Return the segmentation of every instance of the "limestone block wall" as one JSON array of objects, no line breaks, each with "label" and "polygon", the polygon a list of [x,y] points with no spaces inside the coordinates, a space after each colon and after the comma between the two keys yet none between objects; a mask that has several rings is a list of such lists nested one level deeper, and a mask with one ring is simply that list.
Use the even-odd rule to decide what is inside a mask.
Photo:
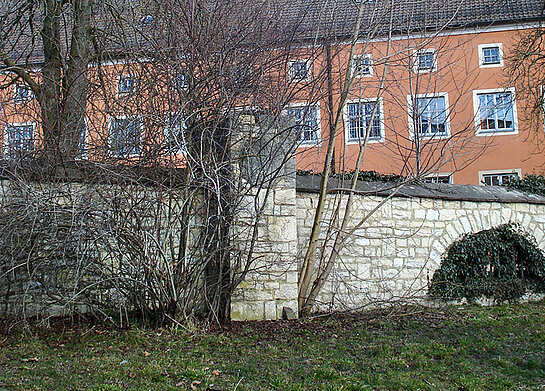
[{"label": "limestone block wall", "polygon": [[241,173],[239,186],[243,199],[236,211],[231,231],[234,248],[232,259],[240,259],[238,266],[232,265],[236,275],[242,276],[247,273],[231,298],[231,320],[278,319],[282,317],[283,308],[288,307],[297,312],[297,287],[298,279],[297,246],[296,185],[296,168],[292,150],[296,144],[293,132],[284,131],[290,125],[273,117],[257,117],[248,115],[241,117],[244,131],[239,134],[240,139],[233,143],[244,153],[234,171]]},{"label": "limestone block wall", "polygon": [[[340,260],[335,267],[318,300],[318,309],[355,309],[379,305],[387,301],[423,297],[434,272],[440,265],[441,256],[449,245],[465,233],[479,231],[510,222],[520,223],[524,230],[534,235],[540,247],[545,250],[545,205],[509,202],[486,202],[447,200],[435,198],[417,198],[395,197],[390,199],[369,218],[349,239],[340,254]],[[318,195],[299,191],[297,195],[297,209],[299,261],[301,261],[309,238],[314,210]],[[385,198],[373,196],[356,196],[349,228],[354,226]],[[330,197],[326,214],[330,219],[324,226],[322,240],[328,228],[335,232],[335,222],[331,223],[335,195]]]},{"label": "limestone block wall", "polygon": [[[496,187],[450,185],[446,186],[427,186],[409,185],[389,199],[385,197],[389,194],[381,188],[385,184],[362,183],[361,191],[380,195],[356,195],[347,230],[352,232],[340,252],[340,256],[317,300],[316,310],[351,309],[363,309],[397,301],[420,300],[426,297],[428,285],[447,247],[466,233],[477,232],[510,222],[517,223],[527,232],[534,236],[540,248],[545,250],[545,198]],[[250,203],[263,198],[265,212],[259,223],[259,232],[254,252],[255,268],[240,286],[233,299],[231,316],[233,320],[254,319],[280,319],[283,307],[289,307],[296,311],[299,271],[309,238],[318,197],[316,190],[317,178],[297,177],[297,192],[292,177],[288,176],[274,185],[268,198],[257,193],[248,199]],[[326,242],[326,236],[334,237],[340,223],[333,213],[343,214],[347,195],[336,192],[328,196],[317,254],[326,257],[330,254],[332,241]],[[251,214],[245,217],[248,227],[254,223]],[[236,227],[242,227],[244,221],[239,214]]]},{"label": "limestone block wall", "polygon": [[[296,196],[294,182],[295,178],[286,177],[279,180],[265,198],[264,191],[248,197],[248,204],[249,208],[262,197],[264,204],[263,213],[257,217],[251,213],[238,215],[236,220],[234,237],[242,238],[239,244],[242,254],[246,255],[250,250],[252,259],[251,268],[243,282],[239,285],[232,298],[231,305],[231,320],[281,319],[283,306],[297,310],[297,284],[298,280]],[[255,244],[250,242],[253,228],[257,226],[257,234]]]}]

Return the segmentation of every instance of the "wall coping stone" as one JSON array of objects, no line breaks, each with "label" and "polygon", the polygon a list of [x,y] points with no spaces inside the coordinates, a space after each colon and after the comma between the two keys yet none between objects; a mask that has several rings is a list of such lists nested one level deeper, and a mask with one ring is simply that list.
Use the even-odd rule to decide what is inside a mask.
[{"label": "wall coping stone", "polygon": [[[501,186],[491,186],[448,184],[432,184],[412,182],[407,182],[393,197],[410,198],[420,198],[437,199],[453,201],[490,202],[505,203],[514,203],[545,204],[545,197],[516,190]],[[356,187],[358,194],[385,197],[390,196],[399,184],[394,182],[373,182],[359,181]],[[296,191],[302,193],[319,193],[321,174],[296,174]],[[342,181],[336,178],[330,178],[328,182],[328,189],[329,193],[346,192],[350,184],[349,180]]]}]

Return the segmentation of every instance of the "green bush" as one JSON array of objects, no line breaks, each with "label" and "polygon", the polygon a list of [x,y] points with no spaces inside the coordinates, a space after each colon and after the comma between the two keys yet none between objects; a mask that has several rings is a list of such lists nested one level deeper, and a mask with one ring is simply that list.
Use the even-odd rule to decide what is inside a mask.
[{"label": "green bush", "polygon": [[545,292],[545,257],[543,253],[537,246],[535,239],[522,231],[517,225],[510,223],[491,229],[472,234],[466,234],[450,246],[443,257],[440,268],[434,274],[429,291],[430,297],[447,300],[466,298],[470,301],[484,296],[493,299],[498,302],[520,298],[527,291]]},{"label": "green bush", "polygon": [[539,195],[545,196],[545,175],[537,175],[531,174],[526,176],[522,179],[513,179],[508,182],[507,186],[510,188],[527,192]]},{"label": "green bush", "polygon": [[[358,174],[358,180],[368,182],[403,182],[406,178],[400,175],[394,174],[383,174],[376,171],[360,171]],[[355,172],[351,172],[334,174],[332,177],[336,177],[340,179],[351,180]]]}]

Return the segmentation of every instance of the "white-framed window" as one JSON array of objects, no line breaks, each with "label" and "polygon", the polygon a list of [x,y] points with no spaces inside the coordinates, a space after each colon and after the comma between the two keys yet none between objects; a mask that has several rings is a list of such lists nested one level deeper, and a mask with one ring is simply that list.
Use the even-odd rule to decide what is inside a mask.
[{"label": "white-framed window", "polygon": [[358,55],[354,56],[352,66],[352,74],[356,77],[374,76],[373,75],[372,58],[371,54],[367,54],[363,55]]},{"label": "white-framed window", "polygon": [[437,174],[433,174],[425,177],[424,180],[425,183],[434,184],[451,184],[452,182],[452,174],[448,173],[439,173]]},{"label": "white-framed window", "polygon": [[504,65],[503,54],[503,48],[501,43],[493,43],[491,44],[484,44],[478,45],[479,65],[481,68],[494,67],[501,67]]},{"label": "white-framed window", "polygon": [[543,122],[544,128],[545,130],[545,86],[543,85],[540,86],[541,90],[541,111]]},{"label": "white-framed window", "polygon": [[361,99],[355,100],[347,101],[344,110],[345,136],[348,143],[358,143],[365,140],[367,133],[369,133],[369,141],[373,142],[384,141],[384,131],[383,108],[382,99]]},{"label": "white-framed window", "polygon": [[285,111],[286,116],[293,120],[295,124],[295,129],[299,135],[299,141],[302,145],[319,143],[320,139],[320,111],[318,105],[311,105],[302,104],[298,105],[293,105],[286,108]]},{"label": "white-framed window", "polygon": [[180,113],[168,113],[164,119],[164,137],[163,141],[166,152],[172,154],[178,154],[185,153],[187,149],[186,135],[187,131],[187,123]]},{"label": "white-framed window", "polygon": [[88,144],[87,146],[88,136],[88,120],[89,119],[85,118],[83,124],[83,126],[80,132],[79,140],[78,144],[77,159],[83,159],[87,157],[87,150]]},{"label": "white-framed window", "polygon": [[310,64],[308,60],[301,59],[297,60],[290,61],[289,66],[289,76],[292,81],[304,81],[309,79],[310,75]]},{"label": "white-framed window", "polygon": [[179,72],[178,74],[177,72],[176,79],[177,87],[181,89],[185,89],[188,88],[189,84],[188,78],[187,77],[185,73],[181,72]]},{"label": "white-framed window", "polygon": [[433,138],[448,137],[450,134],[449,105],[447,93],[440,93],[436,94],[419,94],[415,96],[408,95],[409,121],[409,127],[411,139],[416,135],[422,138]]},{"label": "white-framed window", "polygon": [[435,49],[422,49],[420,50],[415,50],[413,53],[413,71],[416,73],[432,72],[437,70],[437,57]]},{"label": "white-framed window", "polygon": [[32,100],[33,96],[32,90],[29,86],[22,84],[15,84],[14,87],[14,102],[18,104],[27,102],[31,100]]},{"label": "white-framed window", "polygon": [[140,154],[141,150],[141,138],[142,122],[140,117],[136,115],[132,116],[124,116],[110,117],[109,126],[109,132],[108,143],[110,150],[110,154],[115,157],[123,158]]},{"label": "white-framed window", "polygon": [[118,78],[117,89],[118,96],[127,96],[131,95],[135,93],[137,88],[136,81],[134,77],[130,75],[124,74],[125,75],[120,75]]},{"label": "white-framed window", "polygon": [[514,88],[506,89],[473,90],[473,98],[475,118],[476,135],[513,134],[518,133],[515,95]]},{"label": "white-framed window", "polygon": [[35,149],[35,137],[36,123],[9,123],[4,128],[4,156],[10,158],[23,158],[32,154]]},{"label": "white-framed window", "polygon": [[513,169],[511,170],[503,170],[483,171],[479,171],[479,184],[489,186],[492,185],[499,186],[506,185],[511,180],[521,178],[521,169]]}]

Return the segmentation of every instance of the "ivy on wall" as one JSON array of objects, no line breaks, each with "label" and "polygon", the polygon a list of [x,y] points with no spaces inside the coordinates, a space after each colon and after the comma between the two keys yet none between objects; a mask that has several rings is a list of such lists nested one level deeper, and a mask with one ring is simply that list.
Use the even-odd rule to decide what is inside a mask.
[{"label": "ivy on wall", "polygon": [[510,188],[527,192],[539,195],[545,196],[545,175],[537,175],[531,174],[526,176],[522,179],[513,179],[508,182],[507,186]]},{"label": "ivy on wall", "polygon": [[498,302],[520,298],[525,293],[529,291],[538,292],[545,292],[545,255],[538,247],[534,238],[526,233],[516,224],[510,223],[487,230],[466,234],[450,246],[442,259],[440,268],[435,272],[429,290],[430,296],[437,299],[449,300],[466,298],[470,301],[484,296],[493,299]]},{"label": "ivy on wall", "polygon": [[[403,182],[406,178],[403,176],[395,174],[383,174],[376,171],[370,170],[372,171],[358,171],[358,180],[366,182]],[[331,174],[331,177],[340,179],[349,180],[353,178],[355,171],[341,173]]]}]

